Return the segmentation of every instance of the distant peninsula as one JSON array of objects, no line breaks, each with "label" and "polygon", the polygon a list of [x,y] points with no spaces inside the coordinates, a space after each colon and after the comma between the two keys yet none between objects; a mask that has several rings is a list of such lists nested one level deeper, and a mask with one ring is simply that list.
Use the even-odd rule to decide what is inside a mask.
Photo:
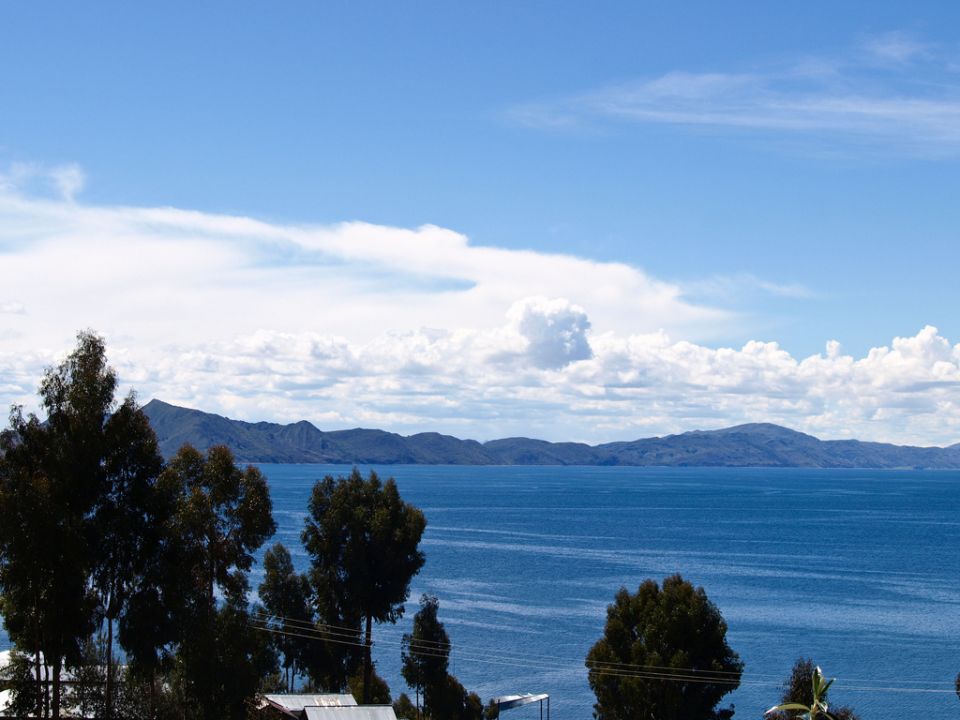
[{"label": "distant peninsula", "polygon": [[807,434],[769,423],[746,424],[718,430],[701,431],[596,445],[568,442],[557,443],[520,437],[478,442],[430,432],[406,436],[375,429],[322,431],[306,421],[285,425],[265,422],[250,423],[153,400],[143,407],[158,437],[163,456],[170,457],[186,442],[202,450],[219,443],[230,447],[239,461],[273,463],[503,465],[575,465],[852,468],[960,468],[960,443],[946,448],[903,446],[854,440],[820,440]]}]

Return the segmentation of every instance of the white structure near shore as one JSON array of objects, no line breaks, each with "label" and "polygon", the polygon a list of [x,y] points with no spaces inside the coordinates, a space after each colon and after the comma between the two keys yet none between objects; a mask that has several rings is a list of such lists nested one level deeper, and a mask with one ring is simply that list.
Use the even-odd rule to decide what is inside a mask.
[{"label": "white structure near shore", "polygon": [[259,710],[271,708],[283,715],[300,720],[398,720],[391,705],[357,705],[355,698],[350,694],[267,694],[260,697]]}]

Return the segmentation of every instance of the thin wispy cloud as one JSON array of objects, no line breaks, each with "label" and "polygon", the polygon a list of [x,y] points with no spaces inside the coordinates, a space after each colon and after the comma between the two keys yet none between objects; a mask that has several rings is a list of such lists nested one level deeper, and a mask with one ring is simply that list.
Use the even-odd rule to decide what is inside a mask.
[{"label": "thin wispy cloud", "polygon": [[49,166],[39,163],[14,162],[0,172],[0,191],[9,194],[26,192],[34,196],[51,196],[64,200],[73,201],[77,194],[82,191],[86,181],[85,173],[79,165],[71,163]]},{"label": "thin wispy cloud", "polygon": [[866,53],[879,60],[901,64],[908,63],[920,59],[930,59],[934,54],[934,49],[928,44],[921,41],[913,34],[901,31],[895,31],[871,37],[865,40],[861,46]]},{"label": "thin wispy cloud", "polygon": [[734,303],[747,296],[757,295],[799,300],[806,300],[816,298],[817,294],[814,290],[800,283],[780,283],[761,278],[749,273],[740,273],[733,275],[718,275],[698,280],[681,283],[685,296],[715,303],[719,302]]},{"label": "thin wispy cloud", "polygon": [[893,33],[869,38],[844,57],[807,57],[747,71],[717,70],[702,72],[680,69],[662,75],[614,84],[565,97],[532,102],[509,111],[513,120],[533,127],[556,128],[590,127],[602,123],[657,124],[778,137],[804,137],[833,145],[869,146],[871,150],[930,157],[955,156],[960,153],[960,77],[953,71],[953,59],[905,33]]}]

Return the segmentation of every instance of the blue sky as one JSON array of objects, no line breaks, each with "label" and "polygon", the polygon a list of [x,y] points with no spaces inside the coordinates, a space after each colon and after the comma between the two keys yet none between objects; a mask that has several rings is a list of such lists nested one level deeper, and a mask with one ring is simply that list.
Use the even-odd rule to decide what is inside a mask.
[{"label": "blue sky", "polygon": [[[430,428],[490,437],[534,427],[533,435],[601,440],[768,418],[821,434],[946,443],[960,440],[960,406],[953,389],[960,351],[956,178],[960,155],[960,9],[951,3],[788,4],[476,3],[75,4],[35,2],[0,9],[0,192],[3,201],[0,259],[20,275],[0,297],[0,352],[8,353],[0,400],[29,403],[38,369],[69,348],[74,330],[91,325],[107,335],[132,383],[145,393],[253,419],[312,419],[321,425],[377,424],[402,431]],[[275,367],[222,365],[267,338],[276,363],[297,365],[304,347],[333,342],[349,357],[291,379]],[[924,360],[881,371],[867,368],[871,347],[897,354],[894,337],[916,340]],[[862,378],[800,367],[834,340]],[[788,355],[792,370],[757,369],[744,347],[754,341]],[[237,380],[227,391],[185,373],[184,356]],[[413,354],[394,368],[361,362],[392,341]],[[680,367],[678,343],[691,343],[710,368]],[[638,376],[666,389],[659,395],[619,396]],[[61,272],[83,303],[49,289]],[[474,359],[452,377],[435,369],[456,364],[444,352]],[[130,286],[149,253],[158,251],[151,274]],[[837,387],[865,383],[853,398],[837,400]],[[176,325],[168,319],[170,295],[181,298]],[[716,354],[726,348],[739,354],[733,370]],[[359,410],[343,409],[343,398],[361,398]],[[503,357],[526,357],[504,371]],[[140,367],[156,358],[168,371]]]}]

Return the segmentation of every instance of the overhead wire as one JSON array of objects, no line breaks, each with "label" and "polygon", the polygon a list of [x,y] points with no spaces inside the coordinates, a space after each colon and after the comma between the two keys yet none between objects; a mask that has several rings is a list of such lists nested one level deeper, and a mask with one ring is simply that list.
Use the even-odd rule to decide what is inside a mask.
[{"label": "overhead wire", "polygon": [[[740,673],[729,671],[722,671],[664,666],[596,662],[591,666],[597,670],[608,668],[612,670],[623,669],[638,669],[666,670],[671,672],[686,671],[700,679],[715,677],[725,680],[739,677]],[[507,653],[482,653],[462,649],[458,651],[458,656],[474,658],[480,657],[512,662],[528,666],[531,661],[549,661],[553,667],[557,658],[553,657],[530,655],[514,655]],[[298,628],[301,632],[297,633],[270,627],[259,628],[312,639],[324,639],[326,635],[321,624],[315,626]],[[436,652],[424,652],[434,650],[428,644],[436,641],[419,640],[414,643],[422,643],[420,655],[439,656],[448,653]],[[376,645],[404,646],[403,641],[379,640]],[[450,643],[435,643],[440,646],[437,650],[450,650]],[[351,637],[357,637],[358,633],[354,632]],[[356,644],[364,646],[361,642]],[[415,647],[412,643],[409,647]],[[270,617],[276,619],[275,615]]]},{"label": "overhead wire", "polygon": [[[778,683],[762,681],[742,681],[738,683],[728,679],[720,680],[694,677],[686,675],[652,672],[628,672],[599,669],[594,672],[598,674],[612,676],[650,679],[673,680],[706,684],[763,685],[778,685]],[[458,653],[459,658],[481,663],[501,666],[535,668],[545,670],[568,670],[568,666],[553,664],[551,665],[523,660],[519,658],[509,659],[463,653]],[[319,640],[324,638],[252,624],[254,628],[282,635]],[[365,644],[361,642],[349,642],[332,640],[331,642],[365,648]]]},{"label": "overhead wire", "polygon": [[[624,663],[589,662],[585,664],[588,673],[617,677],[722,685],[781,686],[782,681],[755,679],[776,676],[754,674],[746,678],[737,672]],[[366,649],[359,629],[333,625],[317,624],[264,613],[254,613],[259,619],[251,621],[251,626],[263,631],[305,639],[323,641]],[[544,670],[569,670],[572,663],[558,663],[557,658],[544,656],[482,652],[458,646],[458,658],[480,663],[514,667],[533,667]],[[941,694],[953,694],[955,689],[904,687],[900,685],[845,685],[842,689],[857,692],[895,692]],[[430,657],[448,656],[452,644],[419,639],[418,654]],[[380,639],[375,645],[411,648],[415,646],[402,642]],[[909,683],[944,684],[948,681],[899,681]],[[291,630],[269,625],[273,622],[283,622]],[[850,682],[875,683],[875,680],[850,679]]]},{"label": "overhead wire", "polygon": [[[646,664],[592,661],[587,668],[598,671],[602,669],[623,670],[666,671],[673,674],[685,674],[698,679],[713,678],[719,680],[727,678],[742,678],[742,673],[727,671]],[[282,622],[286,625],[293,625],[311,634],[310,639],[323,639],[329,634],[355,638],[361,636],[359,629],[280,617],[267,613],[254,613],[262,618]],[[459,646],[458,656],[515,661],[525,665],[534,660],[546,661],[552,664],[557,660],[556,656],[522,654],[479,652]],[[407,646],[419,648],[421,654],[435,656],[427,651],[433,644],[440,649],[449,651],[452,647],[450,643],[421,639],[417,639]],[[940,684],[954,686],[954,680],[937,681],[925,680],[899,680],[898,682],[909,684]],[[769,678],[777,681],[771,684],[781,684],[781,676],[767,673],[751,673],[749,678]],[[374,644],[394,646],[403,646],[403,641],[379,640]],[[848,682],[873,683],[876,679],[848,678]],[[579,662],[571,659],[570,664]]]}]

